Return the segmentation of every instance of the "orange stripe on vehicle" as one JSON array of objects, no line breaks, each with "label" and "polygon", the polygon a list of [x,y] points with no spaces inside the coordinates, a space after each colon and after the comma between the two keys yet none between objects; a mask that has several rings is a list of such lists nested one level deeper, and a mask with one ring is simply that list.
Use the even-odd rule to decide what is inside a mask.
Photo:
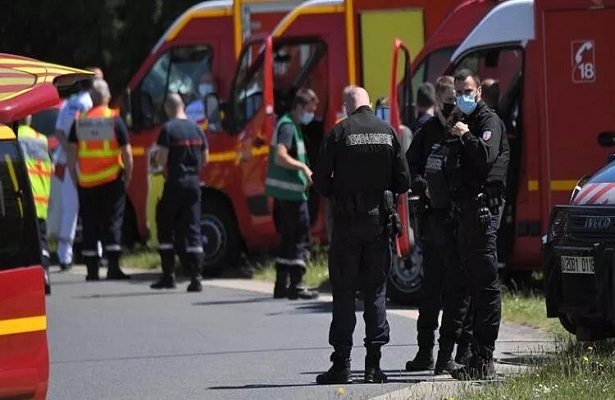
[{"label": "orange stripe on vehicle", "polygon": [[171,30],[166,38],[166,41],[169,41],[175,38],[179,33],[192,19],[201,18],[205,18],[220,17],[229,16],[232,14],[232,10],[228,8],[221,8],[219,9],[215,9],[197,10],[185,16],[182,20],[178,22],[176,26]]},{"label": "orange stripe on vehicle", "polygon": [[298,17],[302,15],[319,14],[324,14],[341,13],[345,11],[344,5],[336,5],[314,6],[309,6],[299,5],[283,18],[277,26],[272,33],[272,37],[278,37],[284,34],[288,28]]},{"label": "orange stripe on vehicle", "polygon": [[[570,191],[574,189],[577,183],[577,180],[552,180],[550,183],[551,191]],[[528,191],[533,192],[539,191],[539,184],[538,180],[528,180]]]},{"label": "orange stripe on vehicle", "polygon": [[133,156],[141,156],[145,154],[145,148],[143,147],[132,147],[132,152]]},{"label": "orange stripe on vehicle", "polygon": [[27,333],[41,331],[45,331],[47,327],[46,315],[38,316],[12,319],[0,320],[0,336],[2,336]]}]

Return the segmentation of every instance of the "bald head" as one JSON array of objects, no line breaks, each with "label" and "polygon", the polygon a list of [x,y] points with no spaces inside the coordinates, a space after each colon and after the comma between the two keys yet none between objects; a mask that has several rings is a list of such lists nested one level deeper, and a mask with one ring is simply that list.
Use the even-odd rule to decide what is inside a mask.
[{"label": "bald head", "polygon": [[108,105],[109,101],[110,101],[111,97],[110,91],[107,83],[102,79],[94,79],[92,82],[92,86],[89,91],[94,106],[104,105]]},{"label": "bald head", "polygon": [[101,69],[97,67],[88,67],[85,69],[93,73],[95,78],[98,79],[104,79],[104,77],[103,73]]},{"label": "bald head", "polygon": [[184,103],[181,97],[178,93],[170,93],[167,97],[164,105],[165,111],[167,115],[170,119],[175,118],[182,117],[184,114]]},{"label": "bald head", "polygon": [[360,87],[353,87],[346,93],[344,97],[345,107],[348,114],[349,115],[359,108],[363,106],[370,106],[370,101],[369,96],[367,92],[364,88]]}]

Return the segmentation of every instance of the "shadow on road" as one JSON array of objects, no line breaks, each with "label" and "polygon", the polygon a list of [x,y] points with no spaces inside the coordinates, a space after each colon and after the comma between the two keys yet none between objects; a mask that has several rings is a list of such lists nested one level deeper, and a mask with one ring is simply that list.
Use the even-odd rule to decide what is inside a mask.
[{"label": "shadow on road", "polygon": [[192,303],[192,305],[199,306],[210,306],[223,305],[242,304],[255,303],[275,301],[272,297],[266,296],[268,297],[258,297],[242,299],[234,300],[209,301]]}]

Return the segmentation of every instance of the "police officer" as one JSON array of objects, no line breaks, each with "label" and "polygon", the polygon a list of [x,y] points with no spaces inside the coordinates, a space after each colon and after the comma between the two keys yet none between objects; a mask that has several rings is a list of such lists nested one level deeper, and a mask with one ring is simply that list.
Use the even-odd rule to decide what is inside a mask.
[{"label": "police officer", "polygon": [[[452,76],[442,76],[436,80],[435,90],[437,109],[434,117],[425,123],[417,133],[407,153],[408,164],[413,181],[411,186],[413,193],[422,197],[422,202],[428,207],[422,216],[422,232],[424,275],[417,325],[417,339],[419,350],[414,359],[406,363],[406,371],[417,371],[434,369],[433,351],[435,331],[438,327],[438,319],[445,291],[445,281],[457,282],[462,278],[456,246],[456,238],[452,211],[453,201],[453,188],[452,181],[456,170],[459,141],[449,134],[447,122],[455,105],[454,80]],[[457,337],[449,335],[450,340],[444,341],[441,334],[438,361],[435,367],[435,374],[438,375],[457,367],[452,361],[451,356]],[[468,362],[471,355],[469,337],[470,333],[466,329],[457,350],[456,361],[463,365]],[[444,321],[442,326],[451,326]],[[443,321],[449,317],[445,313]]]},{"label": "police officer", "polygon": [[417,91],[417,98],[416,102],[417,106],[417,118],[412,121],[409,127],[412,133],[416,132],[425,124],[433,118],[435,111],[435,87],[429,82],[424,82],[419,87]]},{"label": "police officer", "polygon": [[[79,82],[80,91],[74,94],[64,101],[59,111],[55,128],[55,135],[60,145],[54,156],[56,166],[55,171],[56,175],[61,182],[62,197],[61,218],[57,249],[60,270],[67,270],[72,267],[73,255],[73,244],[79,212],[79,204],[76,183],[72,179],[70,173],[66,173],[67,154],[69,149],[68,136],[76,114],[89,111],[92,107],[92,102],[89,92],[93,80],[87,79]],[[94,73],[95,79],[103,79],[103,72],[98,68],[89,66],[88,70]],[[100,241],[98,245],[98,254],[102,255]]]},{"label": "police officer", "polygon": [[[466,68],[455,75],[456,105],[464,116],[463,120],[455,122],[451,130],[453,135],[460,137],[460,162],[461,166],[459,204],[458,242],[462,265],[469,287],[472,300],[473,326],[473,357],[468,365],[452,371],[451,375],[457,379],[488,379],[494,377],[493,353],[499,330],[501,314],[501,289],[498,277],[497,260],[497,233],[504,205],[504,194],[509,158],[509,149],[503,122],[481,99],[480,79]],[[449,301],[453,304],[463,301],[454,294],[447,297],[445,308],[449,307]]]},{"label": "police officer", "polygon": [[367,349],[364,378],[366,383],[385,382],[387,378],[380,368],[381,347],[389,342],[389,326],[386,318],[385,301],[386,283],[391,264],[391,237],[397,234],[400,228],[395,222],[396,212],[393,193],[404,193],[409,189],[410,181],[407,164],[395,131],[390,125],[376,117],[370,106],[369,96],[364,88],[356,87],[345,97],[345,105],[349,118],[334,126],[324,143],[314,177],[315,187],[320,194],[333,200],[334,227],[329,257],[329,271],[333,297],[333,312],[328,341],[335,348],[331,358],[333,365],[328,371],[317,376],[317,384],[351,383],[350,355],[353,342],[352,337],[356,322],[355,313],[355,290],[360,287],[364,295],[365,345]]},{"label": "police officer", "polygon": [[316,95],[311,89],[301,89],[296,93],[291,106],[291,111],[281,117],[277,124],[276,130],[272,139],[265,185],[265,194],[274,199],[273,217],[276,229],[282,238],[276,259],[276,280],[274,288],[274,298],[303,299],[316,299],[319,292],[305,288],[302,283],[308,262],[311,242],[310,233],[310,223],[307,191],[312,182],[312,172],[309,168],[300,124],[307,125],[312,121],[318,100]]},{"label": "police officer", "polygon": [[19,121],[18,134],[18,140],[24,154],[26,166],[34,200],[38,222],[39,232],[41,247],[42,265],[45,272],[45,290],[46,294],[51,294],[50,280],[49,277],[50,255],[47,243],[47,231],[46,224],[48,207],[51,184],[51,176],[53,172],[53,165],[49,153],[47,137],[37,132],[30,126],[32,118],[29,114],[27,117]]},{"label": "police officer", "polygon": [[201,203],[200,170],[208,161],[208,147],[205,135],[199,126],[187,118],[181,97],[175,93],[170,93],[165,102],[165,110],[170,120],[164,124],[157,141],[159,147],[156,157],[158,164],[166,167],[166,179],[162,196],[156,208],[157,229],[162,268],[162,274],[159,280],[151,285],[151,289],[175,288],[174,268],[176,250],[179,254],[184,269],[191,272],[191,281],[187,289],[188,292],[202,292],[200,277],[203,255],[203,251],[200,227]]},{"label": "police officer", "polygon": [[101,79],[95,79],[90,90],[93,108],[86,112],[81,112],[76,118],[71,128],[68,140],[71,145],[69,153],[69,167],[73,181],[79,184],[79,198],[83,230],[83,247],[82,252],[87,268],[86,281],[99,281],[98,267],[99,263],[97,241],[102,239],[108,264],[107,279],[120,280],[131,278],[120,270],[119,262],[121,251],[121,233],[125,207],[126,191],[131,181],[133,166],[132,154],[126,126],[115,110],[109,109],[108,104],[111,97],[107,83]]}]

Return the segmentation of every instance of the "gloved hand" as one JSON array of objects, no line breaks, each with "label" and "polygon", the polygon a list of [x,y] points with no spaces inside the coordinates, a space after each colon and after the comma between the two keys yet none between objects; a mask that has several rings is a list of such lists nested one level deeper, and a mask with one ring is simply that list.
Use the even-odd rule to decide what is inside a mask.
[{"label": "gloved hand", "polygon": [[486,186],[484,191],[487,198],[486,200],[487,204],[486,205],[492,213],[497,214],[499,213],[499,208],[503,203],[504,192],[504,188],[502,184],[498,183],[494,183]]},{"label": "gloved hand", "polygon": [[422,198],[425,198],[426,194],[427,186],[427,181],[421,176],[417,176],[419,177],[414,178],[412,182],[411,183],[410,188],[413,194]]}]

